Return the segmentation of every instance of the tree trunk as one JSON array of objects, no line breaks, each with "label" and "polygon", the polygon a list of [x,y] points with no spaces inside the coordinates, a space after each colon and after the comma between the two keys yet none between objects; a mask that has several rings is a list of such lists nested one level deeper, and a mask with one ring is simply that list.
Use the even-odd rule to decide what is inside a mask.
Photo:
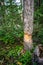
[{"label": "tree trunk", "polygon": [[41,2],[41,0],[38,0],[38,5],[40,8]]},{"label": "tree trunk", "polygon": [[27,50],[32,49],[33,45],[32,42],[32,38],[33,26],[33,15],[34,9],[33,4],[34,6],[34,1],[32,0],[25,0],[23,1],[24,9],[24,16],[23,14],[24,18],[24,49]]}]

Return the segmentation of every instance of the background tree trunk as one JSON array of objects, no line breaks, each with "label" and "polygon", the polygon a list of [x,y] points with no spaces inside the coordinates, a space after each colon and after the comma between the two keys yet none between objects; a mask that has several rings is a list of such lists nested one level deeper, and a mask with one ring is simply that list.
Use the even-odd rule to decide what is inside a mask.
[{"label": "background tree trunk", "polygon": [[34,9],[33,4],[34,6],[34,0],[25,0],[23,1],[24,9],[24,49],[27,50],[32,49],[32,45],[33,47],[32,42],[32,38],[33,26],[33,15]]}]

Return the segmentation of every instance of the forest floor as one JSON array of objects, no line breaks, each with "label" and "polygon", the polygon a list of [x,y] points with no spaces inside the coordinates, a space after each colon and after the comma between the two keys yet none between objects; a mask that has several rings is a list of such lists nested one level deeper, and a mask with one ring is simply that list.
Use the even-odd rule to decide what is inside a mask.
[{"label": "forest floor", "polygon": [[[31,56],[30,52],[26,51],[25,54],[21,53],[21,52],[23,49],[23,45],[19,43],[9,44],[0,43],[0,65],[25,65],[23,64],[27,65],[27,63],[31,64],[29,63],[31,62],[30,59],[31,61]],[[28,61],[29,61],[30,62],[28,62]]]},{"label": "forest floor", "polygon": [[31,65],[31,61],[32,57],[30,52],[28,51],[24,52],[26,53],[21,52],[23,49],[24,48],[22,43],[7,44],[1,43],[0,44],[0,65],[29,65],[27,64]]}]

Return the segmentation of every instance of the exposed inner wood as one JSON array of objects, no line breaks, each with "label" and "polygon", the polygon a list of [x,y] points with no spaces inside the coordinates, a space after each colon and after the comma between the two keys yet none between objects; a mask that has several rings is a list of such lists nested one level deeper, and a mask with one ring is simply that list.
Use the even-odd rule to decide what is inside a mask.
[{"label": "exposed inner wood", "polygon": [[24,48],[27,50],[32,49],[32,45],[33,47],[32,42],[32,34],[24,33],[24,40],[25,44],[24,42]]},{"label": "exposed inner wood", "polygon": [[32,40],[32,35],[27,33],[24,33],[24,39],[26,42],[31,41],[32,42],[32,41],[31,38]]}]

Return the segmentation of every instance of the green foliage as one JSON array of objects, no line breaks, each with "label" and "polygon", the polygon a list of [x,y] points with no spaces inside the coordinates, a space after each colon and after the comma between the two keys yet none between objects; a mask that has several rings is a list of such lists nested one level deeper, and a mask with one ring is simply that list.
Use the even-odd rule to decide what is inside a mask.
[{"label": "green foliage", "polygon": [[[2,6],[1,4],[0,11],[1,15],[0,22],[1,20],[0,25],[0,40],[2,40],[5,44],[10,43],[10,44],[15,42],[16,40],[19,41],[21,40],[22,42],[23,38],[23,33],[24,35],[23,30],[23,22],[21,18],[22,10],[22,8],[20,4],[18,7],[18,5],[14,3],[14,4],[15,5],[11,4],[12,0],[10,1],[8,0],[8,2],[6,0],[6,3],[11,3],[10,4],[10,5],[7,4]],[[3,0],[3,2],[4,2],[4,1]],[[4,13],[3,14],[3,12],[4,12]]]},{"label": "green foliage", "polygon": [[[8,64],[9,65],[13,65],[11,64],[16,65],[25,65],[29,64],[30,65],[31,63],[31,59],[32,59],[30,51],[26,51],[24,55],[24,52],[22,55],[21,52],[22,48],[23,50],[23,46],[19,45],[15,45],[17,46],[13,45],[14,46],[11,45],[12,46],[8,45],[4,48],[0,48],[1,49],[0,52],[0,59],[1,63],[3,59],[3,61],[4,65],[6,61],[6,65]],[[7,50],[6,51],[6,49],[7,49]]]},{"label": "green foliage", "polygon": [[43,45],[43,4],[42,0],[41,1],[40,7],[36,8],[38,9],[34,8],[36,9],[34,15],[34,29],[33,36],[33,40],[37,43],[42,43]]},{"label": "green foliage", "polygon": [[20,57],[20,62],[23,64],[21,65],[25,65],[29,64],[30,65],[32,60],[32,57],[30,51],[25,51],[27,52]]},{"label": "green foliage", "polygon": [[21,31],[16,31],[18,32],[14,31],[15,32],[11,31],[7,32],[4,30],[0,30],[0,40],[2,40],[5,44],[9,43],[12,44],[10,43],[15,43],[16,39],[18,43],[19,41],[20,43],[20,39],[22,41],[23,36],[23,32]]},{"label": "green foliage", "polygon": [[[15,43],[20,43],[20,41],[23,41],[23,34],[24,36],[23,27],[22,13],[22,6],[21,5],[17,5],[14,1],[13,3],[12,0],[5,0],[6,2],[6,4],[4,4],[4,0],[0,0],[0,65],[31,65],[32,61],[31,63],[32,58],[31,53],[30,51],[26,51],[26,53],[25,54],[21,54],[21,50],[23,49],[23,46],[19,44],[18,45],[16,44],[15,46]],[[43,45],[43,0],[41,0],[40,6],[39,8],[39,4],[37,0],[35,0],[35,6],[34,19],[34,27],[33,36],[33,40],[35,40],[34,43],[42,43]],[[4,5],[1,4],[2,2],[3,4]],[[36,63],[34,64],[36,65]]]},{"label": "green foliage", "polygon": [[42,43],[43,45],[43,27],[38,33],[38,37],[40,41],[40,43]]}]

